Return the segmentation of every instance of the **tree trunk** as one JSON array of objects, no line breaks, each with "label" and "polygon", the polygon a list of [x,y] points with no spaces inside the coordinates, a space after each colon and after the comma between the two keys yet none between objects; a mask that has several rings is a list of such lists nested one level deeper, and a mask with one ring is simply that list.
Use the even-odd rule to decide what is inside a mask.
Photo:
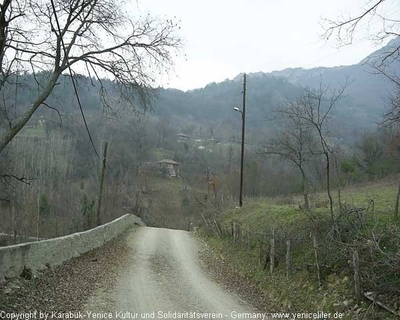
[{"label": "tree trunk", "polygon": [[339,207],[339,211],[340,213],[342,209],[341,196],[341,177],[339,168],[338,164],[338,160],[334,154],[333,153],[334,159],[334,161],[336,172],[338,183],[338,187],[337,185],[338,191],[338,199]]},{"label": "tree trunk", "polygon": [[331,194],[330,185],[330,163],[329,154],[326,150],[325,152],[326,162],[326,168],[327,178],[326,176],[327,182],[327,191],[330,204],[330,210],[331,218],[333,226],[335,226],[335,221],[333,209],[333,199]]},{"label": "tree trunk", "polygon": [[303,190],[304,204],[304,208],[306,212],[309,212],[310,206],[309,207],[308,189],[307,179],[304,171],[303,168],[300,168],[302,174]]}]

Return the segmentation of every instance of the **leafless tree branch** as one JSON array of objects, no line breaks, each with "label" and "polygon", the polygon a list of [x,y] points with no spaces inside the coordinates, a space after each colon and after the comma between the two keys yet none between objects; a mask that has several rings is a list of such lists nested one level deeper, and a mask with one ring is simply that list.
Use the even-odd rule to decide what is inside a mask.
[{"label": "leafless tree branch", "polygon": [[[114,81],[121,95],[136,109],[140,106],[148,108],[152,91],[151,86],[157,76],[173,64],[172,53],[180,49],[181,41],[177,34],[179,28],[178,24],[170,20],[162,21],[149,16],[134,20],[123,11],[123,1],[117,0],[53,0],[54,7],[49,0],[3,0],[0,4],[0,87],[5,85],[10,76],[24,72],[31,72],[35,77],[39,90],[37,95],[23,116],[13,120],[9,128],[0,138],[0,154],[31,118],[39,106],[43,104],[51,93],[60,75],[69,69],[74,70],[82,67],[94,72],[97,78],[108,77]],[[41,72],[47,75],[39,80],[36,76]],[[136,97],[139,101],[131,102]],[[61,22],[57,26],[57,19]]]}]

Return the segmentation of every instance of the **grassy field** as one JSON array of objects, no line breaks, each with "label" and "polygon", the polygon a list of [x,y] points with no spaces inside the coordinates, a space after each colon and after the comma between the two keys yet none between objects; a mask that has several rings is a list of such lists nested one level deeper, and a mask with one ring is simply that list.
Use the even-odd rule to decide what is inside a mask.
[{"label": "grassy field", "polygon": [[43,126],[38,126],[34,127],[28,127],[21,132],[21,136],[25,137],[36,138],[41,138],[45,137],[45,131]]},{"label": "grassy field", "polygon": [[[321,249],[322,277],[322,286],[319,286],[314,266],[315,256],[311,234],[309,230],[310,220],[306,214],[299,208],[302,198],[299,196],[264,199],[246,199],[244,206],[240,208],[232,208],[222,213],[219,218],[220,224],[228,230],[234,221],[257,238],[261,234],[266,234],[267,242],[273,228],[277,236],[276,260],[278,261],[272,276],[268,266],[263,270],[264,261],[268,261],[268,252],[260,260],[260,242],[254,241],[233,242],[232,238],[228,236],[218,236],[203,229],[201,233],[218,253],[237,268],[243,276],[254,281],[276,304],[276,311],[314,312],[321,311],[334,313],[340,311],[343,315],[343,319],[390,319],[392,315],[365,301],[356,301],[354,293],[353,272],[351,261],[330,258],[329,248]],[[378,226],[395,225],[393,217],[398,184],[395,180],[347,188],[341,191],[341,200],[343,205],[348,207],[362,209],[363,215],[362,219],[368,222],[364,228],[366,233],[370,231],[369,226]],[[330,222],[329,204],[325,193],[311,195],[312,212],[322,223],[321,229]],[[286,275],[285,252],[285,240],[288,236],[293,242],[293,250],[291,254],[292,264],[289,279]],[[337,190],[335,192],[335,212],[339,211]],[[302,236],[297,238],[297,243],[293,236],[303,232]],[[390,306],[400,311],[400,304]],[[387,303],[392,303],[394,299],[389,299]],[[264,250],[269,251],[268,245]],[[336,254],[332,251],[332,257]]]},{"label": "grassy field", "polygon": [[[222,220],[228,222],[235,220],[242,223],[250,226],[259,231],[273,226],[277,228],[302,221],[308,218],[299,207],[303,200],[301,196],[288,196],[284,197],[257,199],[246,199],[244,206],[240,209],[235,208],[225,211],[222,215]],[[371,200],[373,200],[374,212],[377,216],[383,219],[389,219],[393,216],[398,185],[398,181],[387,181],[361,186],[349,187],[341,190],[341,200],[343,204],[366,208],[372,205]],[[326,193],[319,193],[310,195],[311,204],[313,211],[316,215],[329,215],[329,205]],[[334,192],[334,202],[336,206],[336,211],[338,208],[338,194],[336,189]]]}]

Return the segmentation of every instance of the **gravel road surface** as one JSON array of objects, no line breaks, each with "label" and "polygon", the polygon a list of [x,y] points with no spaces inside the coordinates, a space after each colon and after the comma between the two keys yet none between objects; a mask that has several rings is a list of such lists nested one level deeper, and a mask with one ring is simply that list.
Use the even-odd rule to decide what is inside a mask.
[{"label": "gravel road surface", "polygon": [[176,315],[168,315],[168,311],[182,313],[188,312],[209,313],[221,313],[224,319],[237,318],[236,313],[240,314],[257,312],[237,296],[228,292],[212,280],[202,268],[198,253],[198,245],[191,235],[185,231],[143,227],[139,231],[129,234],[126,239],[128,248],[128,262],[118,275],[114,287],[98,288],[89,298],[84,307],[85,312],[103,313],[108,312],[121,317],[125,314],[130,318],[143,319],[146,315],[154,313],[156,319],[162,318],[166,319],[176,317]]}]

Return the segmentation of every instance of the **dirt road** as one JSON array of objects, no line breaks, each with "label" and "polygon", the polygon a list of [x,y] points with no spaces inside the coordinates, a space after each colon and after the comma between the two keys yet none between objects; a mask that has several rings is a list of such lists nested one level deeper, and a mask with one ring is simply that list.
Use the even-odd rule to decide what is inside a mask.
[{"label": "dirt road", "polygon": [[142,319],[149,315],[155,319],[166,319],[176,317],[167,312],[174,312],[183,313],[188,312],[211,313],[221,313],[224,319],[236,318],[236,313],[246,313],[255,312],[247,304],[234,295],[226,291],[219,285],[211,280],[201,268],[198,256],[198,245],[189,233],[183,231],[143,227],[138,231],[130,234],[127,238],[129,250],[129,265],[121,271],[113,289],[97,290],[94,295],[90,297],[85,307],[85,311],[94,312],[109,312],[118,317],[122,318],[124,314],[129,318]]}]

